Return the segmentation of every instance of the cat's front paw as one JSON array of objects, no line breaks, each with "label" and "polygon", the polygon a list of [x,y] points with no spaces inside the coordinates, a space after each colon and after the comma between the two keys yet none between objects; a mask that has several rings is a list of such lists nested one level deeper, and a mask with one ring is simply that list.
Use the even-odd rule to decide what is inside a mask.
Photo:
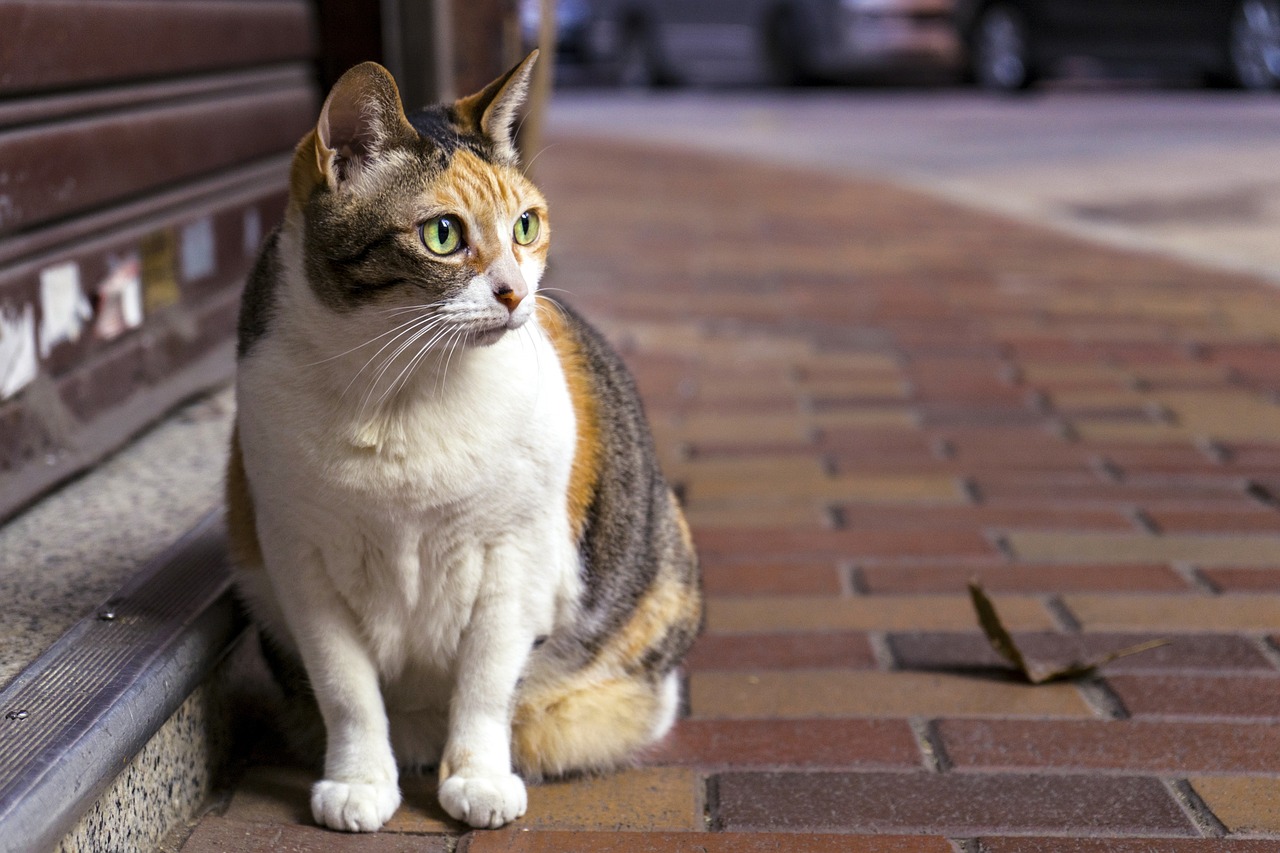
[{"label": "cat's front paw", "polygon": [[527,807],[527,792],[523,780],[515,774],[505,773],[486,776],[465,776],[460,774],[451,776],[442,783],[439,789],[439,800],[444,809],[454,818],[477,828],[496,829],[523,815]]},{"label": "cat's front paw", "polygon": [[311,804],[313,816],[317,823],[332,829],[353,832],[372,832],[377,830],[391,818],[400,803],[400,792],[395,784],[350,783],[331,780],[321,780],[312,787]]}]

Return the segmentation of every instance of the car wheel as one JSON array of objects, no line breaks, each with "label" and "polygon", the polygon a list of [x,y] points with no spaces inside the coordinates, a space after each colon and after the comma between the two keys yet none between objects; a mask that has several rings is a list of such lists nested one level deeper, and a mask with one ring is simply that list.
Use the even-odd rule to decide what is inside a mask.
[{"label": "car wheel", "polygon": [[1008,3],[994,3],[983,10],[974,27],[972,41],[972,54],[973,74],[977,83],[985,89],[1008,92],[1024,90],[1035,81],[1032,67],[1029,30],[1025,18],[1018,9]]},{"label": "car wheel", "polygon": [[1275,0],[1241,0],[1232,15],[1228,44],[1228,53],[1234,78],[1242,88],[1258,91],[1276,89],[1280,84],[1280,3]]},{"label": "car wheel", "polygon": [[767,58],[772,79],[779,85],[788,86],[804,85],[813,81],[813,76],[807,64],[804,39],[800,23],[792,9],[782,9],[771,18],[765,29],[765,44]]},{"label": "car wheel", "polygon": [[648,27],[639,22],[633,22],[625,28],[614,63],[612,78],[618,87],[635,89],[652,87],[663,83],[665,79],[656,56],[656,51]]}]

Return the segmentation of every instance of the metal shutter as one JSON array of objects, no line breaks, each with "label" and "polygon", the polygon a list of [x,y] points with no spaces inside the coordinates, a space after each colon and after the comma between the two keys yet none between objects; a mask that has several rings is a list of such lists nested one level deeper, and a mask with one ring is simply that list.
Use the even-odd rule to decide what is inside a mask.
[{"label": "metal shutter", "polygon": [[317,115],[318,98],[310,62],[315,53],[313,13],[307,0],[0,0],[0,518],[105,455],[186,397],[228,379],[239,291],[262,238],[283,212],[289,152]]}]

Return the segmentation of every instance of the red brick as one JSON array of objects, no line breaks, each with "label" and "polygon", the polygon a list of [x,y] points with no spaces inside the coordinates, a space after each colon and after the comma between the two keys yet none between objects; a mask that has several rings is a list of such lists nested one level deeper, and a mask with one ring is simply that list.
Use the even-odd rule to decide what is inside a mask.
[{"label": "red brick", "polygon": [[723,769],[786,767],[800,769],[841,769],[871,767],[914,768],[920,766],[920,753],[910,729],[902,720],[852,719],[758,720],[686,720],[681,721],[667,738],[645,757],[649,763]]},{"label": "red brick", "polygon": [[1181,809],[1156,778],[1103,776],[1059,776],[1020,774],[816,773],[728,773],[716,777],[716,805],[712,816],[716,826],[730,831],[747,829],[809,831],[840,830],[877,833],[929,831],[941,834],[966,836],[1003,831],[1033,832],[1192,835],[1194,830]]},{"label": "red brick", "polygon": [[1201,570],[1201,574],[1213,585],[1224,592],[1280,592],[1280,568],[1273,569],[1257,568],[1207,568]]},{"label": "red brick", "polygon": [[1132,445],[1108,445],[1092,444],[1090,448],[1128,475],[1163,473],[1186,474],[1222,474],[1223,468],[1215,463],[1201,450],[1189,442],[1176,444],[1136,446]]},{"label": "red brick", "polygon": [[[1076,634],[1015,632],[1015,638],[1026,657],[1035,662],[1063,665],[1078,661],[1095,660],[1108,653],[1156,640],[1169,640],[1167,644],[1113,661],[1105,666],[1104,673],[1145,672],[1175,670],[1198,670],[1207,673],[1219,673],[1225,670],[1264,673],[1275,672],[1270,662],[1252,641],[1238,635],[1220,634],[1181,635],[1172,637],[1154,634]],[[889,635],[888,642],[896,663],[905,669],[958,671],[1008,666],[994,651],[985,637],[977,633],[913,632]]]},{"label": "red brick", "polygon": [[1220,509],[1230,507],[1251,511],[1257,505],[1243,494],[1237,478],[1224,477],[1155,481],[1145,483],[1104,481],[1095,475],[1075,475],[1036,473],[1001,473],[977,472],[973,478],[983,499],[992,503],[1006,501],[1018,502],[1037,501],[1056,507],[1107,504],[1140,505],[1150,510],[1175,504],[1193,504]]},{"label": "red brick", "polygon": [[530,832],[517,825],[500,831],[477,831],[462,837],[457,853],[790,853],[795,850],[810,853],[952,853],[953,848],[946,839],[935,836],[853,836],[844,834],[695,832],[674,833],[630,832],[617,833],[595,832]]},{"label": "red brick", "polygon": [[1271,772],[1275,767],[1275,756],[1280,753],[1280,728],[1269,724],[1252,724],[1131,721],[1063,721],[950,719],[936,723],[947,756],[958,769],[1006,770],[1053,769],[1137,771],[1170,775],[1213,772]]},{"label": "red brick", "polygon": [[744,635],[728,634],[704,634],[698,639],[685,662],[686,669],[693,671],[824,668],[870,668],[875,666],[875,658],[869,642],[864,634],[857,632],[836,631],[817,633],[781,633]]},{"label": "red brick", "polygon": [[1280,532],[1280,512],[1261,506],[1251,510],[1222,511],[1208,510],[1175,510],[1155,508],[1150,509],[1147,514],[1160,531],[1172,533],[1190,532],[1205,533],[1257,533]]},{"label": "red brick", "polygon": [[1018,837],[1008,838],[984,837],[979,840],[979,850],[983,853],[1279,853],[1280,841],[1215,838],[1188,839],[1166,838],[1072,838],[1054,837],[1046,838]]},{"label": "red brick", "polygon": [[1092,509],[1047,507],[977,506],[892,507],[863,504],[842,505],[846,528],[853,530],[890,530],[967,531],[993,528],[1133,530],[1133,522],[1127,513],[1120,508]]},{"label": "red brick", "polygon": [[841,587],[838,569],[834,561],[810,563],[788,563],[784,562],[728,564],[722,563],[711,563],[703,566],[703,590],[710,595],[812,594],[840,594]]},{"label": "red brick", "polygon": [[940,557],[995,556],[995,548],[981,534],[965,532],[907,532],[851,531],[845,530],[800,532],[785,529],[761,530],[722,530],[708,531],[698,537],[697,543],[700,553],[716,556],[732,556],[755,559],[794,558],[798,559],[888,557]]},{"label": "red brick", "polygon": [[965,591],[970,580],[977,579],[990,592],[1013,592],[1162,591],[1175,592],[1188,590],[1188,583],[1169,567],[1158,565],[1107,566],[1103,565],[1063,566],[1000,565],[975,567],[945,565],[941,566],[868,566],[860,570],[861,581],[869,593],[935,593]]},{"label": "red brick", "polygon": [[1243,676],[1184,676],[1167,674],[1163,675],[1119,675],[1107,677],[1107,682],[1118,695],[1129,712],[1138,717],[1150,715],[1206,717],[1232,717],[1280,719],[1280,677]]},{"label": "red brick", "polygon": [[375,835],[337,832],[316,827],[273,823],[253,823],[208,816],[203,818],[181,849],[181,853],[293,853],[413,853],[446,853],[452,848],[451,839],[445,836],[406,835],[384,832]]}]

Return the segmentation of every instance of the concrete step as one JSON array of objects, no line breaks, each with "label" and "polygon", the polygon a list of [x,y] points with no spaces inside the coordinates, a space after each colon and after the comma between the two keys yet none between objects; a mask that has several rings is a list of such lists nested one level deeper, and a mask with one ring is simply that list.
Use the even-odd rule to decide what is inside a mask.
[{"label": "concrete step", "polygon": [[67,632],[0,691],[0,851],[87,850],[104,851],[153,849],[175,823],[192,816],[208,795],[219,768],[225,763],[230,743],[225,684],[219,667],[246,625],[230,594],[224,533],[219,512],[210,512],[200,523]]}]

